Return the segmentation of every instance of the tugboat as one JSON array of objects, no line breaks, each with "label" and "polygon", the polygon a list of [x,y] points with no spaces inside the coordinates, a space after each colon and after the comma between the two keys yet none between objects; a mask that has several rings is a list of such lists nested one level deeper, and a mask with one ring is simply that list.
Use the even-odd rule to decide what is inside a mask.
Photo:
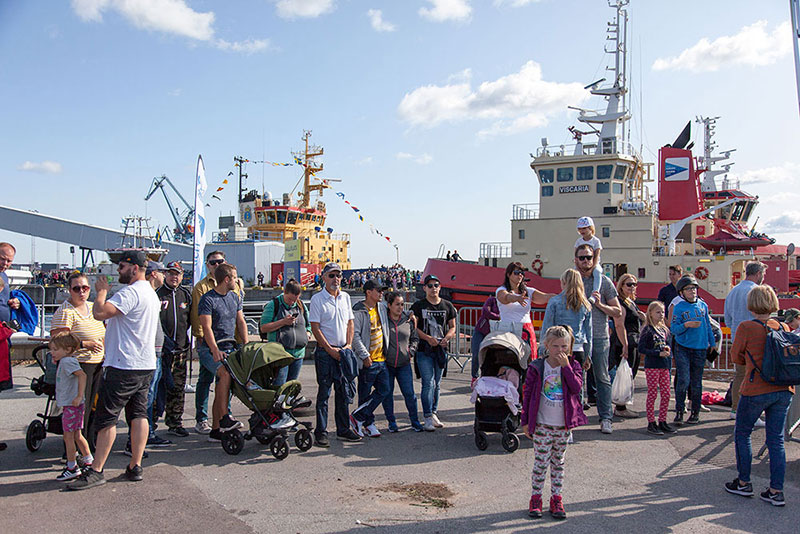
[{"label": "tugboat", "polygon": [[[712,140],[716,118],[697,118],[705,130],[704,157],[694,158],[691,151],[689,123],[674,144],[659,149],[657,200],[650,192],[652,163],[646,163],[630,142],[627,123],[631,117],[627,104],[627,0],[617,0],[609,5],[616,10],[616,18],[608,24],[607,52],[613,56],[609,83],[604,78],[586,86],[592,95],[602,96],[608,102],[604,114],[579,108],[578,121],[588,126],[589,132],[569,127],[576,143],[552,148],[544,138],[530,165],[538,180],[541,203],[514,205],[511,219],[512,239],[510,243],[481,243],[478,265],[429,259],[423,275],[434,274],[441,280],[445,295],[458,306],[478,306],[503,281],[503,269],[510,261],[518,261],[532,270],[526,277],[528,285],[547,292],[560,292],[560,274],[573,265],[574,245],[577,238],[576,221],[580,216],[592,216],[597,235],[604,245],[600,260],[604,273],[613,280],[630,271],[639,278],[638,296],[645,305],[656,298],[659,289],[667,282],[669,265],[680,265],[699,280],[701,294],[714,314],[723,314],[724,299],[731,288],[743,278],[747,262],[758,259],[769,265],[766,281],[780,293],[788,293],[790,271],[797,271],[797,258],[792,247],[775,245],[773,239],[748,229],[748,221],[759,199],[730,186],[726,177],[718,189],[716,177],[730,169],[730,162],[719,171],[712,166],[729,158],[731,150],[720,157],[712,155],[716,145]],[[781,308],[797,306],[800,299],[782,299]],[[584,136],[595,136],[591,142],[584,142]]]}]

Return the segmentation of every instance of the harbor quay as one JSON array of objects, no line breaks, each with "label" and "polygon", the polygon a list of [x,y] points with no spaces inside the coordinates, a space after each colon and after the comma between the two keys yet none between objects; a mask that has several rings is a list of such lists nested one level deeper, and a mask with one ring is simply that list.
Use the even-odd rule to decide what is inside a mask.
[{"label": "harbor quay", "polygon": [[[574,444],[567,446],[564,494],[567,521],[558,523],[548,517],[534,521],[526,516],[534,452],[531,441],[523,438],[519,449],[511,454],[502,449],[499,434],[489,434],[489,448],[482,452],[476,449],[473,434],[474,406],[469,402],[470,376],[451,364],[443,383],[439,412],[446,426],[431,433],[413,433],[399,394],[394,397],[400,432],[389,434],[381,409],[375,414],[382,437],[351,444],[332,439],[330,448],[301,452],[292,445],[289,457],[279,462],[256,440],[247,441],[240,455],[232,456],[194,432],[169,447],[149,450],[143,482],[126,482],[122,475],[129,458],[122,453],[127,437],[123,421],[106,467],[107,485],[84,492],[66,492],[55,477],[62,468],[62,437],[50,433],[35,454],[25,448],[25,428],[44,407],[45,398],[35,396],[28,384],[41,373],[37,366],[23,364],[13,367],[15,387],[0,402],[0,439],[9,445],[0,455],[0,520],[5,534],[29,533],[32,528],[46,532],[113,532],[117,534],[151,532],[304,533],[385,532],[389,533],[520,532],[535,529],[578,532],[797,532],[800,501],[800,444],[786,441],[786,506],[778,509],[756,499],[747,499],[725,493],[723,484],[736,476],[732,425],[727,407],[712,407],[697,426],[683,428],[669,438],[647,435],[644,417],[615,421],[613,435],[599,433],[595,408],[587,412],[589,424],[574,430]],[[759,491],[769,484],[768,454],[754,459],[752,482]],[[316,386],[313,361],[307,360],[300,375],[306,397],[315,399]],[[184,427],[194,425],[194,395],[186,394]],[[643,407],[646,388],[641,374],[636,381],[635,410]],[[235,398],[231,405],[234,416],[245,421],[250,411]],[[706,380],[704,389],[725,391],[728,382]],[[754,454],[764,442],[764,429],[753,431]],[[299,420],[313,422],[313,407],[300,413]]]}]

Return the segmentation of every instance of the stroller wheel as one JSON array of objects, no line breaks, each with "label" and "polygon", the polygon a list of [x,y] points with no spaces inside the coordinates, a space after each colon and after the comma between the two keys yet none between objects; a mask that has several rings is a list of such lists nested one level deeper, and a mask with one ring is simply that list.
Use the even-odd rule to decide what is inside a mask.
[{"label": "stroller wheel", "polygon": [[233,430],[228,432],[223,432],[221,442],[225,452],[230,455],[238,455],[243,450],[244,444],[244,438],[239,430]]},{"label": "stroller wheel", "polygon": [[477,448],[482,451],[486,450],[488,447],[488,438],[485,432],[480,431],[476,431],[475,436],[475,443]]},{"label": "stroller wheel", "polygon": [[505,450],[509,452],[515,452],[519,447],[520,441],[517,435],[512,433],[508,433],[503,435],[502,440],[502,445]]},{"label": "stroller wheel", "polygon": [[30,452],[35,452],[39,450],[46,435],[45,425],[39,420],[33,420],[29,425],[26,434],[26,446]]},{"label": "stroller wheel", "polygon": [[277,436],[272,442],[270,448],[273,455],[276,459],[281,460],[285,459],[289,453],[289,445],[285,437],[281,436]]},{"label": "stroller wheel", "polygon": [[307,451],[312,448],[313,443],[313,439],[311,433],[308,429],[304,427],[297,431],[294,438],[295,444],[298,449],[303,452]]}]

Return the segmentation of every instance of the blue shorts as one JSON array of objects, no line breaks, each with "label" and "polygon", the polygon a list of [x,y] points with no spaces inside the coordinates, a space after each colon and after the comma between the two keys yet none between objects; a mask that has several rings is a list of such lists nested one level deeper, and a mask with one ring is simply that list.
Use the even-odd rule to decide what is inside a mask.
[{"label": "blue shorts", "polygon": [[[217,371],[223,363],[214,361],[214,359],[209,347],[204,344],[200,344],[197,349],[198,353],[198,358],[201,365],[203,367],[216,376]],[[231,346],[227,347],[220,347],[220,350],[229,354],[235,350],[235,346]]]}]

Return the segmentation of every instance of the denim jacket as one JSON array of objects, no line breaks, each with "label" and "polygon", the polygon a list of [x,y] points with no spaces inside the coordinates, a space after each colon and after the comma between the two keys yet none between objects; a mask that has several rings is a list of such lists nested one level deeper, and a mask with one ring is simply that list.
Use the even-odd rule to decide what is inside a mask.
[{"label": "denim jacket", "polygon": [[[546,309],[542,325],[540,338],[543,338],[548,328],[557,325],[567,325],[572,328],[575,339],[575,345],[574,350],[581,350],[581,344],[586,348],[582,349],[588,354],[591,354],[592,332],[592,314],[591,310],[585,308],[575,311],[567,308],[563,292],[549,299]],[[544,349],[543,344],[538,348],[541,356]]]}]

